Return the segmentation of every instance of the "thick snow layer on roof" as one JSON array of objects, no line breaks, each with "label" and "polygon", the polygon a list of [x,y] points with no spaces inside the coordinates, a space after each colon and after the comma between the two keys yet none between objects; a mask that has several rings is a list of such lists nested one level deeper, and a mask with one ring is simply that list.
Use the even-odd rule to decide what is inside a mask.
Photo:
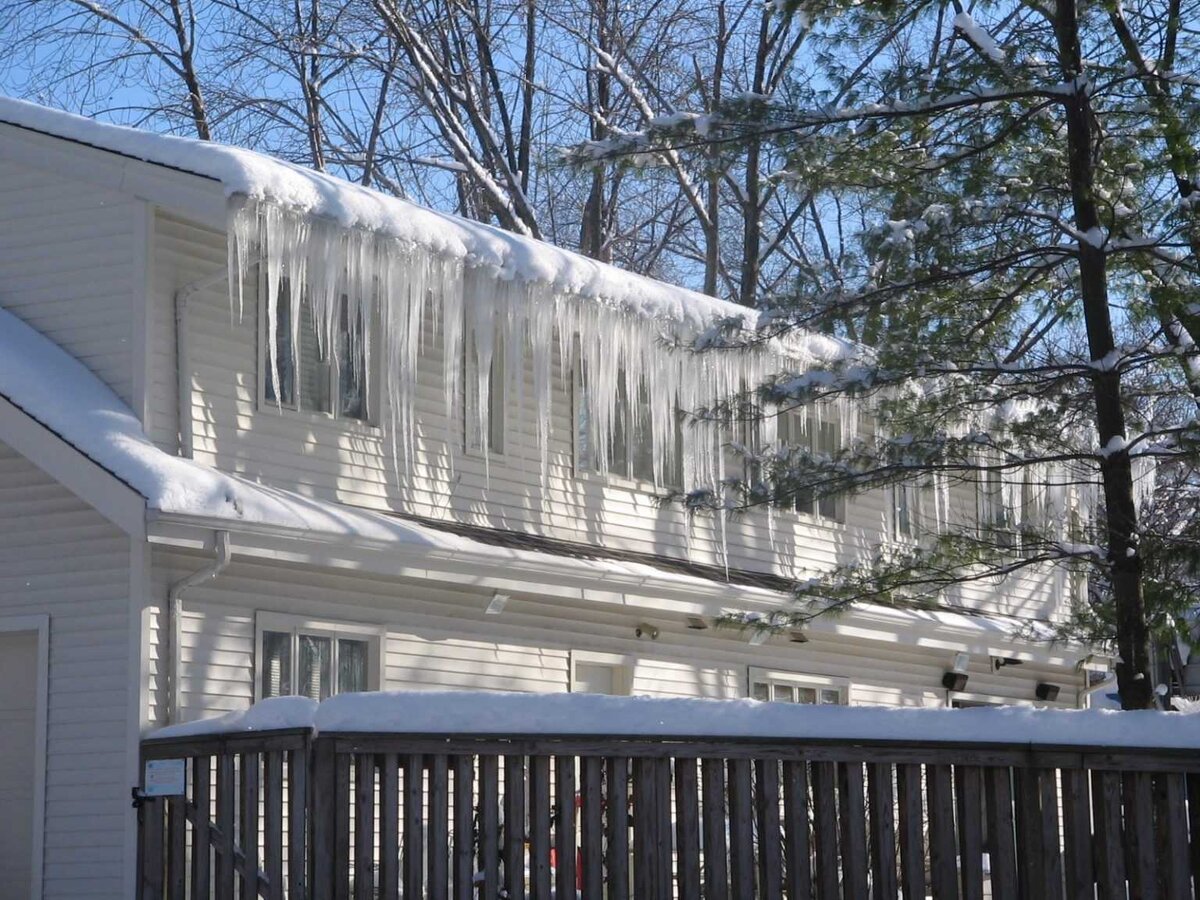
[{"label": "thick snow layer on roof", "polygon": [[476,265],[494,268],[507,278],[547,283],[564,292],[602,299],[643,315],[673,319],[703,329],[715,318],[752,315],[745,307],[639,276],[542,242],[420,206],[305,167],[242,148],[113,125],[11,98],[0,97],[0,121],[215,179],[222,184],[227,196],[241,195],[257,201],[267,201],[309,215],[330,219],[343,227],[379,232]]},{"label": "thick snow layer on roof", "polygon": [[585,694],[527,694],[504,692],[382,692],[338,695],[318,704],[285,698],[263,701],[248,711],[159,729],[151,738],[168,738],[306,726],[320,732],[511,735],[515,734],[689,737],[752,737],[767,738],[923,741],[1125,747],[1200,748],[1200,715],[1148,711],[1056,710],[1014,707],[964,709],[810,706],[740,700],[619,697]]}]

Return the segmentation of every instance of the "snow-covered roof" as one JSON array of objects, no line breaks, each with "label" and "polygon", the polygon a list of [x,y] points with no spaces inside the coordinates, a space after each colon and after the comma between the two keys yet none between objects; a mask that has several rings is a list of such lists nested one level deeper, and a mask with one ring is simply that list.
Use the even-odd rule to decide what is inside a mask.
[{"label": "snow-covered roof", "polygon": [[243,148],[113,125],[0,95],[0,121],[219,181],[228,197],[243,196],[255,201],[266,201],[303,214],[328,219],[345,228],[377,232],[475,265],[495,269],[505,278],[549,284],[561,292],[599,299],[648,317],[672,319],[698,330],[708,327],[714,319],[752,315],[746,307],[637,275],[531,238],[523,237],[485,224],[438,212],[324,173]]},{"label": "snow-covered roof", "polygon": [[162,739],[307,727],[318,732],[513,735],[750,738],[813,740],[893,740],[897,741],[1200,749],[1200,714],[1141,711],[1035,709],[1027,706],[965,709],[810,706],[760,701],[606,696],[585,694],[528,694],[509,692],[379,692],[339,695],[318,703],[302,697],[273,698],[223,716],[160,728],[148,737]]}]

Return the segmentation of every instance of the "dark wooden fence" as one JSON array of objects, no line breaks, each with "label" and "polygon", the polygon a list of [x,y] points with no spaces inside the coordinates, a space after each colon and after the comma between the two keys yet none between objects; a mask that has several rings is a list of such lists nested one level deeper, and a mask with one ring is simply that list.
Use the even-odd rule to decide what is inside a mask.
[{"label": "dark wooden fence", "polygon": [[1200,897],[1200,753],[1188,751],[930,743],[679,739],[336,734],[284,731],[198,739],[145,741],[143,758],[187,758],[189,771],[187,797],[145,801],[140,810],[142,898],[456,898],[583,898],[587,900],[907,898],[1163,898]]}]

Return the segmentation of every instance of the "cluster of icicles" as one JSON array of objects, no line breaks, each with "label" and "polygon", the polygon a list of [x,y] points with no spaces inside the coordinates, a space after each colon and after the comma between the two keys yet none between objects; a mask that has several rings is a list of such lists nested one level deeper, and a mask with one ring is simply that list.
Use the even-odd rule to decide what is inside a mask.
[{"label": "cluster of icicles", "polygon": [[[466,387],[479,400],[471,406],[480,419],[473,429],[486,445],[490,434],[485,422],[492,389],[502,390],[508,408],[534,408],[542,479],[549,471],[553,393],[570,389],[576,372],[588,389],[588,429],[597,469],[606,470],[619,407],[620,379],[624,378],[630,396],[640,390],[649,400],[654,482],[666,486],[681,458],[684,485],[718,485],[725,476],[730,432],[717,421],[679,426],[678,411],[702,409],[763,382],[771,373],[807,368],[819,358],[803,346],[780,348],[694,353],[685,349],[697,335],[667,316],[651,318],[600,297],[574,296],[543,282],[523,280],[376,232],[347,228],[268,203],[230,203],[229,254],[233,303],[242,312],[241,284],[262,268],[271,370],[276,370],[277,300],[284,280],[290,285],[292,358],[297,358],[301,297],[308,301],[322,354],[338,347],[338,327],[353,322],[348,344],[360,371],[382,371],[381,422],[390,437],[398,475],[416,458],[420,436],[415,412],[422,341],[439,340],[448,441],[461,418],[456,414],[466,372],[477,373],[478,383]],[[856,422],[852,403],[836,414],[850,440]],[[490,385],[492,358],[502,353],[503,384]],[[775,440],[775,418],[769,417],[761,438],[770,445]],[[814,338],[813,347],[828,354],[835,342]],[[473,365],[462,364],[467,353],[474,353]]]},{"label": "cluster of icicles", "polygon": [[[297,359],[301,297],[308,301],[323,354],[337,353],[339,327],[352,323],[348,347],[358,370],[382,372],[381,423],[389,436],[398,478],[417,457],[421,434],[415,411],[422,352],[440,348],[447,445],[456,444],[464,392],[479,399],[468,407],[478,419],[471,429],[487,448],[490,391],[501,390],[506,408],[524,410],[532,406],[543,486],[549,474],[553,394],[571,393],[576,376],[587,386],[589,439],[596,469],[607,471],[619,406],[622,373],[631,396],[640,390],[648,399],[654,483],[673,486],[682,462],[683,487],[719,489],[738,459],[728,448],[738,428],[706,418],[679,427],[679,411],[706,409],[778,374],[830,364],[846,347],[819,337],[737,351],[688,352],[697,332],[667,315],[649,316],[600,297],[575,295],[541,281],[527,280],[376,232],[349,228],[273,204],[242,201],[230,203],[229,243],[231,298],[240,314],[242,307],[241,285],[262,269],[271,371],[276,369],[277,297],[285,279],[289,286],[292,356]],[[999,484],[1003,504],[1022,523],[1067,535],[1072,514],[1091,521],[1098,498],[1086,478],[1059,465],[1035,464]],[[838,422],[845,445],[857,438],[859,404],[844,398],[824,404],[802,419],[801,428],[817,426],[825,416]],[[940,531],[953,521],[950,480],[934,476],[922,518]],[[777,447],[779,417],[767,416],[757,423],[756,440],[764,447]],[[503,384],[491,384],[492,358],[502,354]],[[1139,494],[1153,490],[1152,473],[1139,466]],[[463,385],[469,371],[478,383]]]}]

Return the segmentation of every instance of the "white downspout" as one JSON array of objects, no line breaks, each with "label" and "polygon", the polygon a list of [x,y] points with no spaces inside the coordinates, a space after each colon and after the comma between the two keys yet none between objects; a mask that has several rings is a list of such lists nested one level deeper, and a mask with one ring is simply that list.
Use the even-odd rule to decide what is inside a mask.
[{"label": "white downspout", "polygon": [[189,588],[216,577],[229,565],[232,557],[229,531],[215,531],[215,544],[216,556],[213,561],[171,585],[167,596],[166,611],[168,640],[167,651],[168,686],[166,701],[166,724],[174,723],[178,716],[180,693],[179,689],[180,663],[182,595]]},{"label": "white downspout", "polygon": [[223,269],[198,279],[176,290],[173,298],[175,321],[177,384],[178,451],[180,456],[191,459],[193,453],[193,423],[191,413],[191,368],[188,342],[187,313],[188,303],[192,296],[228,278],[228,269]]}]

